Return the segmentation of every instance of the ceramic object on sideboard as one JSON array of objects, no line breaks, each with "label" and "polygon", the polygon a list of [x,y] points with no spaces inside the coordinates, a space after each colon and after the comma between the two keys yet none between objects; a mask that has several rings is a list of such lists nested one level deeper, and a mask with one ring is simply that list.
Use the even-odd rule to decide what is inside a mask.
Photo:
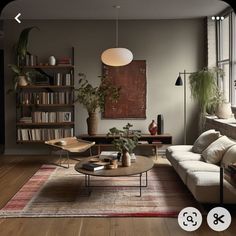
[{"label": "ceramic object on sideboard", "polygon": [[153,119],[152,121],[149,125],[148,128],[151,135],[155,135],[157,132],[157,125],[155,121]]},{"label": "ceramic object on sideboard", "polygon": [[231,103],[221,103],[219,104],[218,105],[216,111],[216,113],[215,111],[217,117],[221,119],[227,119],[231,117],[232,116]]}]

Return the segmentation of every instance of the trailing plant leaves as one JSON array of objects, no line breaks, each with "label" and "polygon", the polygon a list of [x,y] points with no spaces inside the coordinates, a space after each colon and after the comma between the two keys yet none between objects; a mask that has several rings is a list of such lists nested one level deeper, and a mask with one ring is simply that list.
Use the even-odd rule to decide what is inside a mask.
[{"label": "trailing plant leaves", "polygon": [[204,69],[200,71],[193,73],[189,78],[190,85],[192,97],[198,102],[202,113],[206,113],[206,109],[208,105],[213,101],[211,100],[215,97],[217,90],[217,80],[216,82],[218,72],[221,73],[220,69],[219,69],[213,68],[215,69]]}]

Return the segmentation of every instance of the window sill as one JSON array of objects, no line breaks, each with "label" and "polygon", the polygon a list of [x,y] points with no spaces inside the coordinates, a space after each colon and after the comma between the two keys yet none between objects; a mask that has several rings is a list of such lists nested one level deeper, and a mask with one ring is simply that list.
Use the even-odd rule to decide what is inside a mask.
[{"label": "window sill", "polygon": [[217,130],[218,132],[219,130],[222,135],[225,135],[234,139],[236,139],[236,119],[232,116],[231,118],[227,119],[220,119],[215,116],[206,116],[206,121],[205,126],[206,130],[213,129]]}]

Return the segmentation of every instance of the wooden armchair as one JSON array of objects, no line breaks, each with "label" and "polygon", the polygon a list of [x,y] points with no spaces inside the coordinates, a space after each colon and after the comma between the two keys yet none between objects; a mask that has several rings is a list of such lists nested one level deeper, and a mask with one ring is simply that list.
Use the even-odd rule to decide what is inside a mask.
[{"label": "wooden armchair", "polygon": [[95,142],[91,142],[84,140],[78,139],[75,137],[67,137],[65,138],[57,139],[46,141],[44,143],[54,148],[56,148],[60,150],[60,155],[59,162],[62,167],[61,161],[63,152],[64,151],[66,152],[68,168],[69,168],[69,153],[78,153],[87,151],[89,148],[90,152],[90,156],[92,155],[91,148],[94,144],[95,146]]}]

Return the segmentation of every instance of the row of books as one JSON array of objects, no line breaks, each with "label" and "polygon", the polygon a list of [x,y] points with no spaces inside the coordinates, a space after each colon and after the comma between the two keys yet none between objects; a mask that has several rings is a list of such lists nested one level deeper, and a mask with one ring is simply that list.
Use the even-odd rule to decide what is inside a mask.
[{"label": "row of books", "polygon": [[70,57],[64,57],[57,59],[57,64],[60,65],[68,65],[72,64],[72,61]]},{"label": "row of books", "polygon": [[17,140],[20,141],[41,141],[54,139],[58,139],[66,137],[72,137],[74,132],[74,129],[72,128],[65,128],[51,129],[53,128],[47,129],[19,129],[21,128],[17,129]]},{"label": "row of books", "polygon": [[72,104],[73,102],[73,93],[68,91],[66,92],[51,92],[25,93],[20,93],[18,98],[21,105],[22,104]]},{"label": "row of books", "polygon": [[38,63],[38,57],[36,55],[30,54],[26,54],[26,55],[23,61],[22,62],[22,58],[21,60],[19,56],[18,55],[17,62],[18,66],[36,66]]},{"label": "row of books", "polygon": [[65,74],[61,73],[57,73],[55,74],[54,75],[54,85],[61,86],[70,86],[74,83],[72,83],[72,77],[73,79],[72,73],[67,73]]},{"label": "row of books", "polygon": [[32,112],[32,122],[36,123],[40,123],[57,122],[71,122],[72,120],[72,112],[44,112],[38,111],[36,112]]},{"label": "row of books", "polygon": [[32,117],[31,116],[29,117],[21,117],[19,120],[20,123],[32,123]]}]

